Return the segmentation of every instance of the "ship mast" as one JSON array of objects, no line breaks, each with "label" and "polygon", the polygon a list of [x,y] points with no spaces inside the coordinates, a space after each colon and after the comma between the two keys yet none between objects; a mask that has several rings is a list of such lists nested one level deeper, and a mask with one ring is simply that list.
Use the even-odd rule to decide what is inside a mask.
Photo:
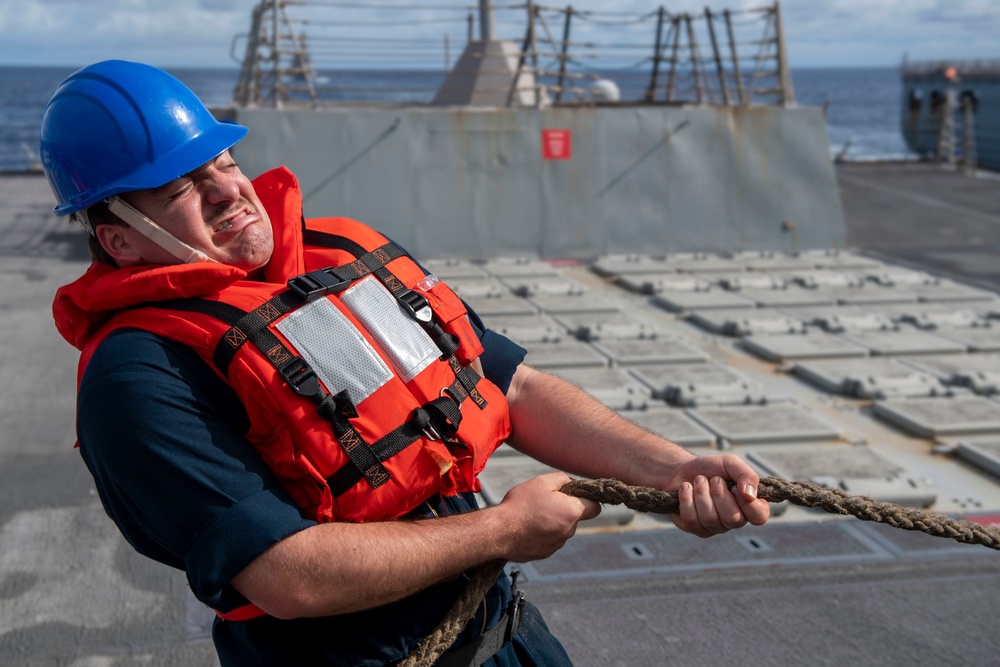
[{"label": "ship mast", "polygon": [[494,25],[494,14],[493,7],[490,0],[479,0],[480,26],[480,38],[482,42],[490,42],[495,40]]}]

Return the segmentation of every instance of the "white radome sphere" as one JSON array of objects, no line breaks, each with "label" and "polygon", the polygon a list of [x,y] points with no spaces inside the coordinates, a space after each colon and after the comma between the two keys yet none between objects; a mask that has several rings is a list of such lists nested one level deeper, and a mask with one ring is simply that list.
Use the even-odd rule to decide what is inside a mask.
[{"label": "white radome sphere", "polygon": [[618,87],[613,81],[606,79],[597,79],[592,85],[590,90],[593,100],[599,102],[616,102],[620,100],[620,92]]}]

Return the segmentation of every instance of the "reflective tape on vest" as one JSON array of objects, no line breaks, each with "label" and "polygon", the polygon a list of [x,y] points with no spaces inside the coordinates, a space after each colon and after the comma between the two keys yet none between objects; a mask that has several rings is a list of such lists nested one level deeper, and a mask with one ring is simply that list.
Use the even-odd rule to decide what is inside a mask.
[{"label": "reflective tape on vest", "polygon": [[353,404],[359,404],[392,379],[393,373],[370,344],[347,317],[342,313],[325,297],[306,304],[277,323],[276,328],[284,335],[320,378],[332,394],[345,390]]},{"label": "reflective tape on vest", "polygon": [[341,294],[341,301],[364,326],[390,360],[398,375],[407,383],[431,364],[441,355],[441,351],[419,323],[403,308],[395,297],[376,278],[368,277],[358,282]]}]

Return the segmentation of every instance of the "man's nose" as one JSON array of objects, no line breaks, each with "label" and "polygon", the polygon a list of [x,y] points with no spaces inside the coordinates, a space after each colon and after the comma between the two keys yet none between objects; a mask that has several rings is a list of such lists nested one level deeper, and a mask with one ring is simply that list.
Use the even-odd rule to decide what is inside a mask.
[{"label": "man's nose", "polygon": [[211,203],[224,203],[238,200],[240,196],[238,178],[230,173],[216,170],[206,184],[205,191],[205,198]]}]

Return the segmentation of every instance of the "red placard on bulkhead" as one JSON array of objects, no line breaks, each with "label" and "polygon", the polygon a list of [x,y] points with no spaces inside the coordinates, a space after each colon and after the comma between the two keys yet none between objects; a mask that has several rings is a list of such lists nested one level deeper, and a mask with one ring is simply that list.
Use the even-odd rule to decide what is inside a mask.
[{"label": "red placard on bulkhead", "polygon": [[571,159],[572,153],[572,138],[571,131],[567,129],[543,129],[541,134],[542,152],[543,159],[548,160],[566,160]]}]

